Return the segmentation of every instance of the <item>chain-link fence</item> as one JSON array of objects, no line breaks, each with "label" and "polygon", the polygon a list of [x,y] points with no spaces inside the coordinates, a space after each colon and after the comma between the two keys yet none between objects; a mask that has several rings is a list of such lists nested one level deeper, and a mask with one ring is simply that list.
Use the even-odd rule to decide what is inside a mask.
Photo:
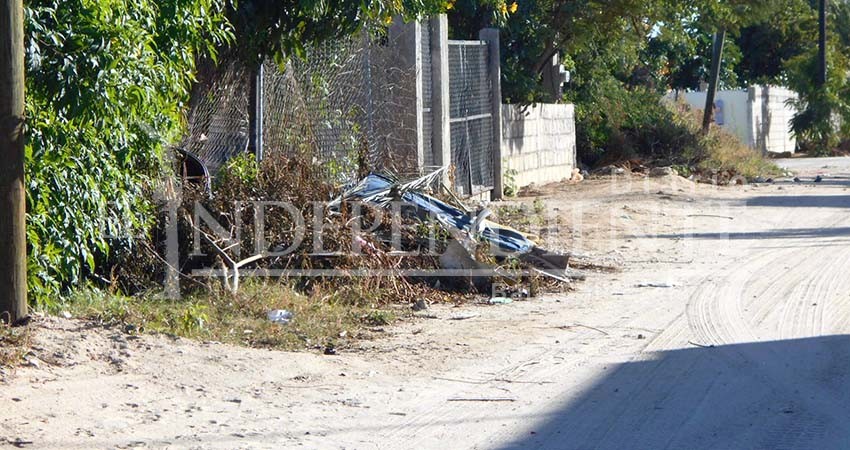
[{"label": "chain-link fence", "polygon": [[249,140],[250,94],[251,72],[244,64],[232,61],[223,63],[217,67],[207,66],[201,68],[198,82],[192,94],[188,119],[188,132],[181,144],[183,150],[198,157],[206,166],[210,173],[215,173],[222,164],[233,156],[247,151]]},{"label": "chain-link fence", "polygon": [[[494,162],[498,156],[500,144],[493,127],[500,122],[493,116],[501,99],[495,98],[487,42],[479,40],[436,42],[440,33],[434,21],[423,21],[418,24],[399,24],[380,32],[367,32],[309,47],[303,58],[292,58],[281,65],[267,60],[260,68],[229,60],[203,71],[193,94],[190,114],[188,118],[189,132],[182,143],[182,148],[199,159],[213,176],[228,159],[246,152],[255,152],[259,155],[279,154],[305,158],[324,168],[334,181],[349,181],[361,168],[393,173],[401,176],[417,174],[431,169],[438,163],[452,165],[457,191],[463,195],[476,195],[494,188],[496,176]],[[444,141],[435,141],[434,129],[450,141],[450,156],[445,154]],[[439,105],[448,95],[450,109],[448,117]],[[434,45],[447,46],[447,55],[440,55]]]},{"label": "chain-link fence", "polygon": [[431,37],[432,33],[430,22],[426,20],[421,23],[420,34],[420,48],[419,50],[421,55],[420,68],[422,76],[422,116],[423,138],[423,163],[427,169],[432,169],[435,165],[435,160],[433,152],[432,138],[434,117],[433,119],[433,79],[432,72],[433,68],[432,57]]},{"label": "chain-link fence", "polygon": [[400,64],[397,46],[384,34],[364,32],[360,35],[328,42],[307,48],[304,58],[292,58],[281,66],[268,60],[263,64],[260,109],[253,101],[257,69],[234,61],[221,63],[200,80],[195,90],[188,120],[188,133],[182,144],[183,149],[197,156],[213,174],[230,158],[253,149],[251,140],[252,124],[261,124],[263,155],[281,152],[286,156],[310,158],[324,167],[332,178],[341,181],[351,179],[363,160],[369,169],[404,174],[417,172],[416,125],[416,97],[415,65]]},{"label": "chain-link fence", "polygon": [[451,149],[452,161],[455,171],[455,188],[464,195],[473,195],[490,190],[494,185],[494,159],[496,150],[493,137],[492,90],[488,67],[488,45],[481,41],[449,41],[449,46]]}]

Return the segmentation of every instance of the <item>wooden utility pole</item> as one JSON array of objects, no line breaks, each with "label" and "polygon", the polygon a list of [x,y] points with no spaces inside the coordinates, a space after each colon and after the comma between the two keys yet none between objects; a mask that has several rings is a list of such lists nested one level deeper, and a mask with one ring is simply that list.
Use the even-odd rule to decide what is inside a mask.
[{"label": "wooden utility pole", "polygon": [[714,104],[720,73],[723,49],[725,42],[726,31],[722,30],[714,35],[713,48],[713,52],[711,64],[711,70],[708,90],[707,94],[702,127],[702,131],[706,134],[709,130],[713,117]]},{"label": "wooden utility pole", "polygon": [[22,0],[0,0],[0,314],[3,320],[13,323],[27,316],[26,279],[25,201],[24,168],[24,70],[23,5]]},{"label": "wooden utility pole", "polygon": [[827,31],[827,16],[828,0],[819,0],[819,42],[818,65],[818,71],[816,79],[817,86],[822,86],[826,83],[827,77],[827,51],[826,47],[827,41],[826,37]]}]

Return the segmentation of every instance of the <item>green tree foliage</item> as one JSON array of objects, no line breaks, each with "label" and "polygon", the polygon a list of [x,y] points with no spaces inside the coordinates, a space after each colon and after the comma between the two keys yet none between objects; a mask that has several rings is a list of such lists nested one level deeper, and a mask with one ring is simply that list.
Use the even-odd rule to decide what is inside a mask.
[{"label": "green tree foliage", "polygon": [[850,3],[846,0],[845,1],[832,4],[832,13],[830,20],[833,25],[833,30],[840,48],[846,49],[850,48]]},{"label": "green tree foliage", "polygon": [[742,29],[739,35],[734,37],[734,43],[741,49],[742,59],[735,69],[743,84],[784,84],[787,78],[785,63],[792,58],[801,54],[817,43],[817,14],[807,0],[789,0],[784,8],[779,8],[770,18]]},{"label": "green tree foliage", "polygon": [[[502,29],[502,91],[507,102],[523,104],[546,101],[548,96],[543,87],[541,70],[554,54],[560,54],[562,63],[572,72],[572,80],[567,87],[565,99],[576,104],[579,133],[579,152],[589,163],[610,150],[623,147],[622,136],[630,134],[619,128],[622,124],[653,120],[663,114],[657,103],[647,99],[672,89],[697,89],[702,81],[707,81],[712,47],[712,34],[722,29],[728,32],[721,71],[720,88],[733,89],[755,83],[789,84],[801,92],[807,91],[792,82],[806,83],[814,77],[795,58],[808,54],[816,43],[816,0],[724,0],[650,1],[620,0],[602,2],[591,0],[519,0],[516,14],[509,15]],[[478,28],[494,24],[473,0],[458,0],[458,6],[449,15],[454,34],[461,38],[473,37]],[[831,15],[832,30],[836,44],[848,41],[850,19],[845,18],[846,1],[834,0]],[[840,103],[846,89],[836,85],[829,96]],[[835,55],[833,70],[841,80],[842,56]],[[846,47],[838,46],[834,53],[849,54]],[[638,152],[651,153],[651,149],[637,148]],[[643,99],[632,103],[631,98]]]},{"label": "green tree foliage", "polygon": [[[741,88],[754,84],[771,84],[788,86],[800,94],[800,100],[794,103],[799,111],[791,124],[804,150],[827,154],[848,131],[850,95],[847,71],[850,66],[850,3],[842,0],[831,1],[828,19],[830,36],[828,45],[829,81],[823,89],[816,85],[818,24],[817,0],[784,0],[766,3],[758,16],[731,33],[724,58],[721,85],[730,88]],[[669,63],[667,84],[672,88],[694,89],[708,70],[710,47],[704,43],[696,46],[672,45],[654,42],[664,35],[650,41],[647,53],[651,59],[662,62],[658,67],[664,68],[663,62]],[[702,36],[707,36],[698,22],[685,27],[686,34],[698,40]],[[680,64],[682,55],[699,55],[685,64]]]},{"label": "green tree foliage", "polygon": [[[761,7],[753,6],[753,2],[697,0],[674,2],[667,0],[618,0],[602,2],[591,0],[519,0],[516,13],[510,15],[502,28],[502,91],[506,102],[524,104],[546,101],[550,98],[543,86],[542,70],[556,53],[572,75],[564,99],[577,105],[578,152],[585,162],[592,163],[602,160],[605,154],[626,156],[632,153],[660,154],[656,148],[644,148],[643,144],[652,141],[636,135],[635,131],[669,116],[660,102],[660,93],[673,84],[698,86],[711,46],[711,33],[720,28],[735,29],[742,23],[741,16],[761,14]],[[458,5],[449,18],[455,37],[471,38],[481,26],[490,25],[472,0],[458,0]],[[735,72],[725,71],[724,78],[728,84],[734,83]],[[734,49],[727,53],[727,57],[736,57]]]},{"label": "green tree foliage", "polygon": [[745,56],[737,71],[747,83],[768,83],[786,85],[797,92],[801,98],[794,104],[799,109],[792,122],[792,128],[805,151],[826,155],[836,146],[839,140],[850,135],[850,58],[850,2],[839,0],[831,1],[828,13],[828,81],[822,88],[816,84],[818,45],[818,0],[788,0],[785,9],[780,9],[769,19],[756,24],[743,30],[738,40]]},{"label": "green tree foliage", "polygon": [[[517,0],[516,12],[507,16],[501,32],[502,48],[503,94],[508,101],[514,103],[530,103],[542,100],[545,96],[541,83],[541,72],[546,62],[557,53],[567,58],[565,62],[582,79],[599,79],[600,72],[609,73],[613,70],[624,72],[636,63],[636,51],[645,39],[650,27],[647,17],[652,15],[657,1],[617,0],[602,4],[596,1],[536,0]],[[490,18],[491,14],[474,0],[458,0],[454,10],[449,12],[449,20],[453,35],[458,38],[474,38],[482,27],[500,25]],[[595,62],[584,66],[584,61]]]},{"label": "green tree foliage", "polygon": [[842,52],[836,50],[837,45],[828,46],[828,68],[827,83],[823,86],[818,86],[813,82],[817,67],[817,49],[810,49],[804,53],[787,61],[788,85],[799,94],[799,98],[795,103],[798,112],[792,120],[792,128],[804,150],[812,154],[827,155],[838,145],[841,140],[850,138],[850,56],[846,51]]},{"label": "green tree foliage", "polygon": [[[545,97],[541,87],[541,71],[554,54],[560,54],[567,67],[575,70],[577,78],[572,87],[579,88],[608,75],[635,84],[645,80],[656,80],[660,71],[672,74],[672,68],[684,67],[692,72],[699,72],[700,67],[693,64],[695,58],[701,65],[711,47],[710,35],[721,28],[735,33],[743,27],[768,17],[787,0],[768,0],[760,2],[741,0],[692,0],[683,2],[664,0],[618,0],[602,2],[591,0],[523,0],[517,2],[517,13],[508,15],[502,28],[503,62],[503,92],[513,103],[528,103],[538,101]],[[473,0],[459,0],[449,17],[453,34],[459,38],[472,38],[480,28],[499,24],[490,19],[487,9]],[[735,74],[730,71],[726,77],[729,83],[734,83]],[[739,56],[733,49],[728,55]]]},{"label": "green tree foliage", "polygon": [[252,58],[265,56],[302,55],[305,45],[352,34],[367,25],[388,25],[396,15],[411,19],[423,14],[434,14],[442,12],[450,5],[446,0],[361,0],[239,0],[228,14],[235,27],[240,49],[245,57]]},{"label": "green tree foliage", "polygon": [[800,97],[796,105],[799,112],[792,121],[792,128],[806,150],[815,154],[829,154],[840,141],[850,141],[850,2],[837,0],[831,3],[828,18],[829,25],[827,51],[828,67],[827,82],[824,86],[817,86],[814,82],[817,65],[817,49],[813,46],[798,56],[787,61],[788,81],[790,87],[798,92]]},{"label": "green tree foliage", "polygon": [[29,284],[31,295],[41,306],[55,302],[63,287],[79,282],[86,273],[93,273],[111,247],[132,245],[132,236],[144,228],[152,216],[144,192],[163,167],[163,145],[179,137],[196,59],[202,55],[214,55],[217,47],[227,42],[231,35],[224,16],[225,0],[32,0],[26,5],[28,143],[26,150],[28,201]]},{"label": "green tree foliage", "polygon": [[[674,89],[687,90],[699,90],[701,82],[707,82],[709,78],[713,44],[713,32],[697,15],[690,18],[683,18],[679,26],[672,30],[664,27],[655,35],[651,36],[647,45],[641,52],[641,60],[644,64],[643,69],[649,74],[654,85],[660,90]],[[725,44],[719,82],[719,87],[722,89],[738,87],[740,78],[735,70],[744,55],[735,40],[727,40]]]}]

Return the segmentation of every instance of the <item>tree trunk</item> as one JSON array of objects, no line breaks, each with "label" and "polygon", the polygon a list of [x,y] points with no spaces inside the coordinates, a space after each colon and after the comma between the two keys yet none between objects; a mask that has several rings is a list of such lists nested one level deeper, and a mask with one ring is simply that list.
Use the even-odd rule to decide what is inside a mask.
[{"label": "tree trunk", "polygon": [[712,61],[711,71],[708,90],[706,100],[702,128],[703,133],[708,133],[713,117],[714,103],[719,80],[722,57],[723,49],[725,41],[726,31],[722,30],[715,34],[714,41]]}]

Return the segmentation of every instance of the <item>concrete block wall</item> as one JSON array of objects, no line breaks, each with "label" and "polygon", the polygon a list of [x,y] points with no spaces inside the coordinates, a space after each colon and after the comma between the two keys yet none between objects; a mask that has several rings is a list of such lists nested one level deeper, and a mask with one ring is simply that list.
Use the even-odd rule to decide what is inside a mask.
[{"label": "concrete block wall", "polygon": [[778,153],[795,152],[796,140],[791,130],[790,122],[796,112],[793,106],[788,105],[788,101],[797,98],[797,94],[789,89],[772,86],[756,86],[751,88],[749,93],[752,100],[753,128],[753,146],[767,152]]},{"label": "concrete block wall", "polygon": [[510,170],[515,170],[514,180],[518,188],[534,183],[538,185],[560,181],[571,176],[571,172],[576,165],[576,142],[574,106],[565,104],[538,104],[525,108],[514,105],[502,105],[502,141],[501,150],[503,174]]}]

